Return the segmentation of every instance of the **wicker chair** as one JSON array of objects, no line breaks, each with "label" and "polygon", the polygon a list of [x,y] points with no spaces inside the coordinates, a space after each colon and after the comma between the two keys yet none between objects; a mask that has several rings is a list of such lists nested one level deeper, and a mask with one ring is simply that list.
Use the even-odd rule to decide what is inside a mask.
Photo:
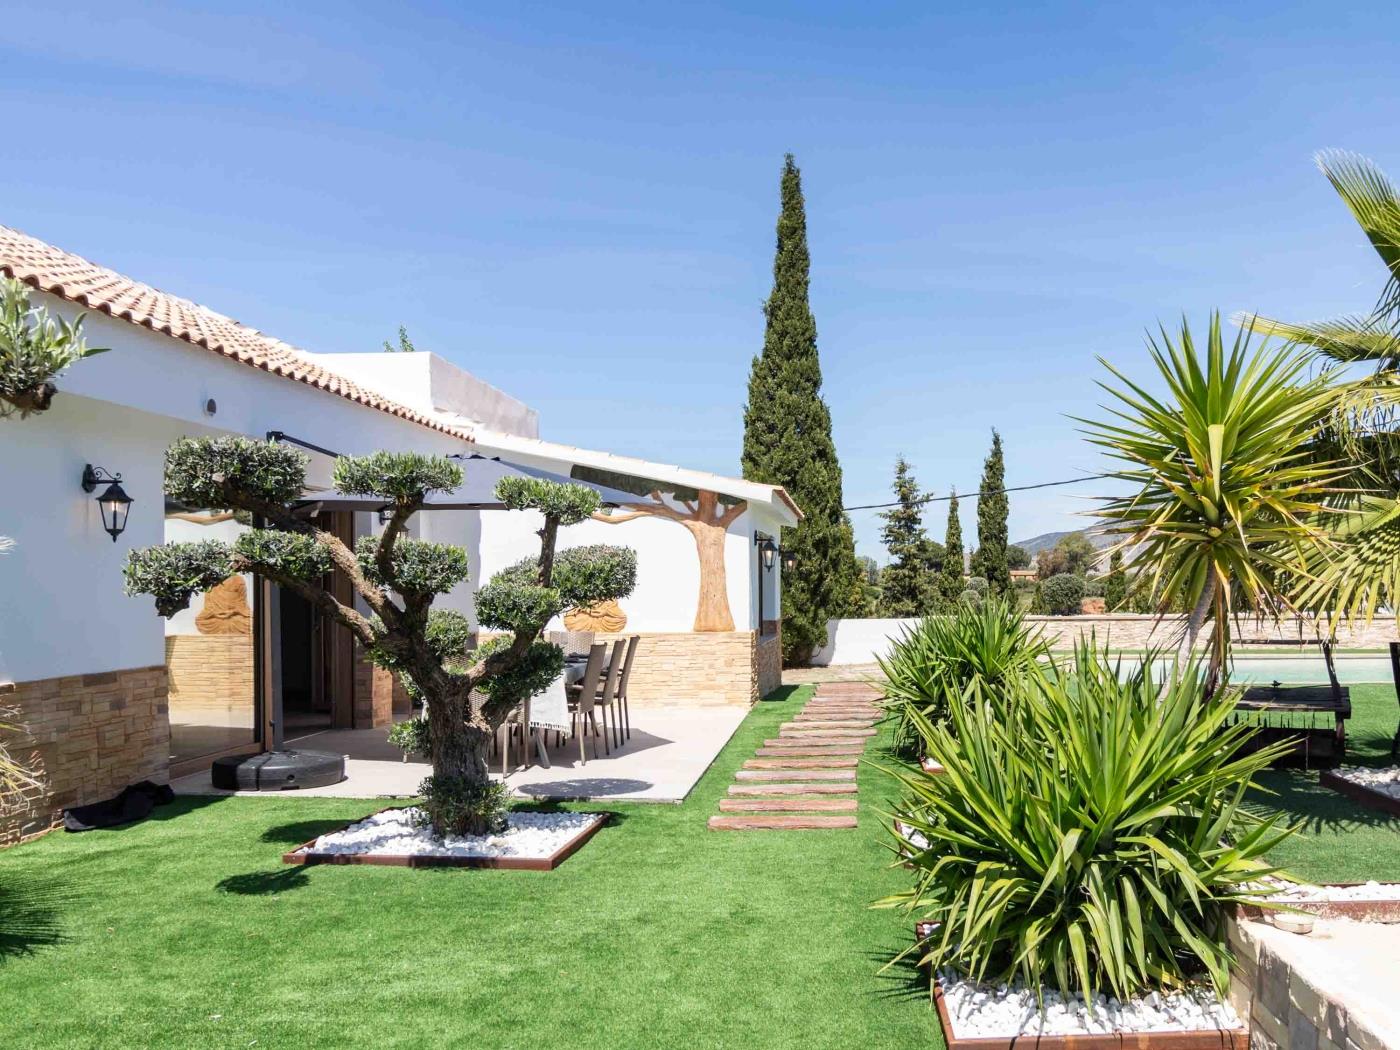
[{"label": "wicker chair", "polygon": [[624,730],[624,739],[630,739],[630,708],[628,702],[628,688],[635,656],[640,640],[640,635],[633,635],[628,641],[628,645],[625,662],[617,692],[617,700]]},{"label": "wicker chair", "polygon": [[[590,647],[587,662],[580,682],[568,690],[572,734],[579,740],[580,764],[586,764],[582,724],[585,720],[593,730],[595,758],[597,758],[598,733],[594,710],[603,676],[603,666],[607,648],[606,644],[600,643]],[[605,732],[603,736],[605,752],[610,754]]]},{"label": "wicker chair", "polygon": [[590,652],[593,642],[594,636],[593,632],[583,631],[553,631],[547,633],[546,640],[551,643],[560,647],[564,652],[566,658],[572,656],[587,656]]}]

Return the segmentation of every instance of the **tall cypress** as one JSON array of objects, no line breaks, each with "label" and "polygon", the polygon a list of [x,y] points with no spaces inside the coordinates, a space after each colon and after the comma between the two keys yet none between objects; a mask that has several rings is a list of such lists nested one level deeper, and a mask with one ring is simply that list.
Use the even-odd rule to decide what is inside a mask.
[{"label": "tall cypress", "polygon": [[821,396],[821,373],[816,340],[816,326],[809,304],[809,257],[800,173],[790,153],[785,159],[781,182],[781,210],[778,218],[772,292],[764,307],[766,326],[762,353],[753,360],[744,415],[743,476],[747,479],[784,486],[806,517],[783,537],[783,545],[796,555],[796,568],[784,575],[782,600],[784,660],[790,664],[805,663],[826,638],[826,620],[847,610],[858,572],[851,528],[842,511],[842,475],[832,437],[830,411]]},{"label": "tall cypress", "polygon": [[1127,595],[1126,578],[1123,567],[1122,550],[1114,549],[1110,557],[1110,568],[1105,585],[1105,606],[1109,613],[1127,611],[1119,607],[1124,605]]},{"label": "tall cypress", "polygon": [[946,603],[956,602],[966,586],[963,576],[964,563],[961,526],[956,491],[954,490],[950,500],[944,546],[943,562],[939,578],[939,586]]},{"label": "tall cypress", "polygon": [[883,521],[881,539],[892,559],[881,574],[880,616],[896,618],[925,615],[937,608],[938,582],[930,564],[930,542],[924,530],[919,488],[909,464],[901,454],[896,461],[893,489],[898,504],[880,514]]},{"label": "tall cypress", "polygon": [[1007,552],[1009,503],[1005,489],[1005,479],[1002,443],[998,432],[994,428],[992,447],[985,461],[978,500],[978,547],[972,559],[972,575],[986,578],[992,594],[1008,594],[1011,586]]}]

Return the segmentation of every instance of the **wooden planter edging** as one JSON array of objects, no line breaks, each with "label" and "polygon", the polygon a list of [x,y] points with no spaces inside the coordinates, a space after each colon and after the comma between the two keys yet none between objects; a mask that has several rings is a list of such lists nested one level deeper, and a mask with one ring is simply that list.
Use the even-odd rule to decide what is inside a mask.
[{"label": "wooden planter edging", "polygon": [[[1030,1034],[992,1037],[956,1037],[939,979],[932,981],[934,998],[947,1050],[1248,1050],[1249,1038],[1246,1028],[1140,1032],[1129,1031],[1103,1034],[1047,1035]],[[932,924],[920,922],[916,926],[916,936],[921,943],[932,934]]]},{"label": "wooden planter edging", "polygon": [[[1359,922],[1391,924],[1400,922],[1400,897],[1381,900],[1331,900],[1287,902],[1287,911],[1304,913],[1327,919],[1344,918]],[[1237,908],[1240,918],[1268,922],[1268,914],[1280,910],[1273,908],[1266,909],[1255,905],[1244,905]],[[1319,884],[1325,887],[1346,888],[1362,884],[1356,883],[1338,883],[1334,884]]]},{"label": "wooden planter edging", "polygon": [[1368,808],[1374,809],[1392,816],[1400,817],[1400,800],[1370,788],[1357,784],[1338,775],[1329,769],[1320,772],[1319,783]]},{"label": "wooden planter edging", "polygon": [[[602,812],[594,814],[593,820],[548,857],[497,857],[441,856],[414,854],[375,855],[309,852],[316,842],[314,838],[281,856],[284,864],[318,865],[326,864],[339,865],[355,864],[362,865],[395,866],[414,868],[441,867],[539,871],[552,871],[585,844],[614,814]],[[349,822],[346,828],[367,818]],[[370,816],[396,807],[387,807]]]}]

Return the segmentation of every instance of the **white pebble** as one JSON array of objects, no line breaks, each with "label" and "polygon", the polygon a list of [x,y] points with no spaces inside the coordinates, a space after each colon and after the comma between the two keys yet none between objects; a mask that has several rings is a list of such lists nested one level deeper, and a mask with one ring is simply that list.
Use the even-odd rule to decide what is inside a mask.
[{"label": "white pebble", "polygon": [[375,814],[342,830],[320,836],[310,848],[299,852],[367,855],[404,855],[493,858],[547,858],[593,822],[598,815],[583,813],[510,813],[506,831],[495,835],[438,837],[429,826],[416,826],[413,822],[418,810],[411,808],[391,809]]}]

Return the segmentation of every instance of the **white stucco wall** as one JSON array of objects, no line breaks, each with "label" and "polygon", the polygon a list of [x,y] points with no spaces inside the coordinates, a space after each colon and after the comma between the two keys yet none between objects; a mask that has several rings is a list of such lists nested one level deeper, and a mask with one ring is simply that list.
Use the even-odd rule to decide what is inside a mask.
[{"label": "white stucco wall", "polygon": [[[17,548],[0,558],[0,680],[25,681],[162,663],[165,627],[148,599],[123,596],[121,569],[128,550],[164,541],[162,470],[164,450],[182,434],[239,433],[259,438],[272,429],[351,455],[392,448],[444,454],[476,448],[454,438],[96,312],[85,323],[90,344],[112,347],[110,352],[80,363],[59,381],[60,392],[51,411],[26,420],[0,420],[0,534],[14,537]],[[631,630],[688,631],[693,624],[699,580],[695,543],[683,525],[661,519],[640,519],[616,526],[589,521],[562,531],[560,547],[602,543],[632,546],[639,553],[639,587],[623,604]],[[524,512],[456,512],[421,513],[414,527],[423,538],[465,545],[472,556],[472,579],[440,603],[472,614],[471,591],[500,568],[537,551],[537,518]],[[729,527],[724,549],[731,612],[740,630],[758,627],[754,528],[778,536],[777,523],[765,508],[750,508]],[[123,475],[123,485],[134,500],[127,529],[115,544],[103,531],[96,501],[78,486],[83,465],[88,462]],[[32,298],[62,317],[79,312],[70,304],[37,291]],[[509,458],[568,472],[558,461],[510,453]],[[205,401],[215,399],[218,413],[205,415]],[[361,528],[374,528],[373,515],[362,515]],[[175,623],[174,630],[187,629],[192,613]]]},{"label": "white stucco wall", "polygon": [[[16,548],[0,560],[0,674],[21,681],[160,664],[164,659],[164,626],[148,598],[125,598],[120,570],[129,549],[161,543],[164,537],[162,477],[164,449],[181,435],[229,431],[259,437],[274,428],[346,453],[366,453],[382,447],[448,453],[467,448],[462,441],[101,314],[87,314],[88,343],[112,348],[110,352],[79,363],[61,381],[52,410],[26,419],[0,420],[0,534],[15,538]],[[103,532],[96,500],[78,486],[83,466],[88,462],[123,475],[123,486],[134,501],[126,530],[115,543]],[[68,318],[79,312],[65,301],[37,292],[31,298]],[[208,398],[217,399],[218,414],[208,418],[202,407]]]},{"label": "white stucco wall", "polygon": [[811,661],[814,665],[868,664],[874,661],[877,654],[882,655],[888,651],[893,641],[901,635],[904,629],[917,623],[917,618],[901,619],[834,619],[828,621],[826,644],[813,654]]}]

